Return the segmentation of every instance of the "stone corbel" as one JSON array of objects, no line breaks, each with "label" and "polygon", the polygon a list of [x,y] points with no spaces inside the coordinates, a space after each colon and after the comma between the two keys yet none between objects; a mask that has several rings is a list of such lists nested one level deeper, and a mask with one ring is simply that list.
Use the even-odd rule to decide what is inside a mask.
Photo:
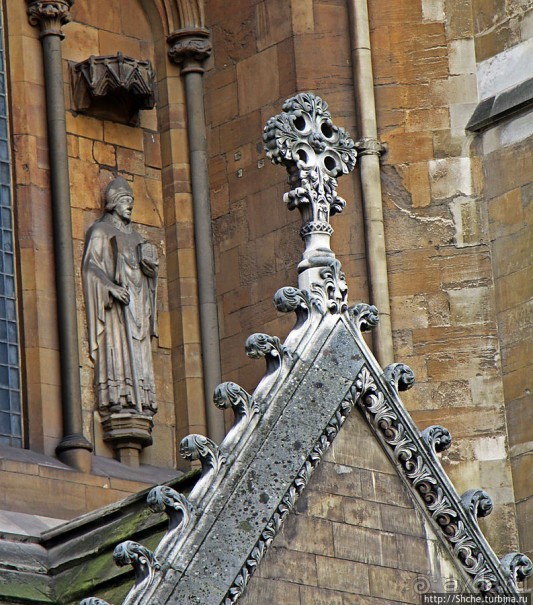
[{"label": "stone corbel", "polygon": [[102,420],[102,425],[104,432],[103,440],[112,446],[117,453],[118,459],[123,463],[133,467],[139,466],[139,459],[142,449],[152,444],[152,431],[154,424],[152,417],[148,415],[127,412],[111,413]]},{"label": "stone corbel", "polygon": [[181,66],[181,70],[182,74],[193,72],[198,72],[203,73],[205,70],[205,62],[211,55],[212,51],[212,47],[209,30],[203,27],[196,27],[177,30],[168,36],[167,41],[170,47],[168,54],[171,61],[176,64]]}]

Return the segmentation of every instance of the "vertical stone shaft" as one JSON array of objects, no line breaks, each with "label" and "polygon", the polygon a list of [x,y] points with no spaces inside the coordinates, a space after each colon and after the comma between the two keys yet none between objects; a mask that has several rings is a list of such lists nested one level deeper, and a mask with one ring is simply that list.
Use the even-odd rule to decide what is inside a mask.
[{"label": "vertical stone shaft", "polygon": [[222,381],[221,372],[220,351],[214,264],[208,168],[207,159],[207,146],[202,77],[201,73],[192,71],[184,75],[187,107],[192,191],[194,206],[194,228],[195,234],[202,346],[202,354],[204,361],[203,374],[208,434],[216,442],[220,443],[225,435],[220,411],[212,404],[212,397],[215,387]]},{"label": "vertical stone shaft", "polygon": [[390,305],[382,201],[380,174],[380,154],[382,150],[377,140],[377,128],[367,0],[350,0],[349,4],[355,90],[355,95],[357,102],[357,113],[361,138],[359,149],[361,182],[363,202],[368,271],[371,302],[377,307],[380,315],[380,323],[373,333],[373,350],[382,367],[392,363],[394,359],[390,310]]},{"label": "vertical stone shaft", "polygon": [[[39,19],[30,12],[30,23],[40,25],[41,31],[46,99],[52,204],[56,289],[60,354],[61,388],[63,424],[63,437],[56,450],[59,457],[66,463],[82,471],[89,471],[91,445],[83,436],[83,431],[76,303],[69,179],[61,45],[62,33],[59,24],[67,18],[51,22],[43,17]],[[32,2],[29,9],[39,9],[40,2]]]},{"label": "vertical stone shaft", "polygon": [[214,441],[220,443],[225,436],[223,414],[213,405],[212,398],[215,387],[222,381],[221,370],[219,332],[216,297],[215,274],[209,184],[207,144],[203,83],[204,63],[211,53],[211,47],[208,30],[196,26],[189,29],[178,30],[169,36],[168,41],[171,47],[169,53],[171,60],[180,65],[185,89],[192,193],[194,213],[194,224],[198,285],[205,406],[208,436]]}]

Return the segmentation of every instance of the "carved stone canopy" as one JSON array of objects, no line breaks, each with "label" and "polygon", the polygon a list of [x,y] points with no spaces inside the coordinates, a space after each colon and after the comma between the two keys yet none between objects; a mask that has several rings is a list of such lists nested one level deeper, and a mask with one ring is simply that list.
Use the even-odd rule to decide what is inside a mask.
[{"label": "carved stone canopy", "polygon": [[155,72],[150,61],[134,59],[120,53],[116,55],[100,56],[92,56],[82,62],[71,65],[71,73],[73,108],[76,111],[132,124],[138,122],[138,110],[149,110],[154,108],[156,103],[156,87]]}]

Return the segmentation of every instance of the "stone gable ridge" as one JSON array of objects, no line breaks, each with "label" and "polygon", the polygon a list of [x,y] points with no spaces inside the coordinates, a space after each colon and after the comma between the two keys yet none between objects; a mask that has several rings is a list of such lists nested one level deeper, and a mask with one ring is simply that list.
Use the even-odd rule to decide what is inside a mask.
[{"label": "stone gable ridge", "polygon": [[[284,287],[275,294],[274,301],[279,312],[295,312],[297,322],[285,341],[262,333],[250,335],[245,345],[248,356],[266,359],[266,373],[252,396],[233,382],[222,383],[215,391],[214,403],[221,408],[233,408],[235,424],[219,446],[202,435],[190,435],[181,442],[180,451],[186,459],[201,461],[202,475],[187,497],[166,486],[154,488],[147,497],[151,511],[168,513],[169,529],[153,553],[136,542],[125,541],[114,550],[117,565],[132,565],[137,579],[123,604],[173,604],[230,605],[237,602],[321,460],[354,407],[363,416],[393,465],[418,509],[424,514],[471,592],[486,595],[518,595],[518,583],[532,573],[531,561],[522,553],[512,553],[498,559],[480,530],[477,519],[491,513],[493,503],[485,492],[476,488],[459,495],[440,464],[437,454],[451,445],[450,432],[438,425],[419,431],[398,395],[414,383],[413,371],[397,362],[382,369],[365,343],[362,333],[378,325],[377,308],[363,303],[347,306],[347,288],[340,265],[329,248],[329,215],[341,211],[344,203],[336,194],[336,177],[354,168],[356,151],[346,132],[333,126],[325,102],[307,92],[285,102],[283,113],[268,121],[265,134],[269,158],[288,167],[292,189],[284,198],[289,207],[301,209],[305,221],[301,231],[306,247],[299,269],[299,288]],[[82,600],[81,605],[106,605],[94,598]]]}]

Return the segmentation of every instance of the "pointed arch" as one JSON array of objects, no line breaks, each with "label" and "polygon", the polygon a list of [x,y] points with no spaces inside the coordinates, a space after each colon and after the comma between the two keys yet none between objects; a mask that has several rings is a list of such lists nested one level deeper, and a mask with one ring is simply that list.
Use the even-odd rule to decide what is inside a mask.
[{"label": "pointed arch", "polygon": [[205,9],[203,0],[141,0],[154,28],[162,28],[158,33],[167,37],[172,33],[180,29],[197,28],[203,28],[205,25]]}]

